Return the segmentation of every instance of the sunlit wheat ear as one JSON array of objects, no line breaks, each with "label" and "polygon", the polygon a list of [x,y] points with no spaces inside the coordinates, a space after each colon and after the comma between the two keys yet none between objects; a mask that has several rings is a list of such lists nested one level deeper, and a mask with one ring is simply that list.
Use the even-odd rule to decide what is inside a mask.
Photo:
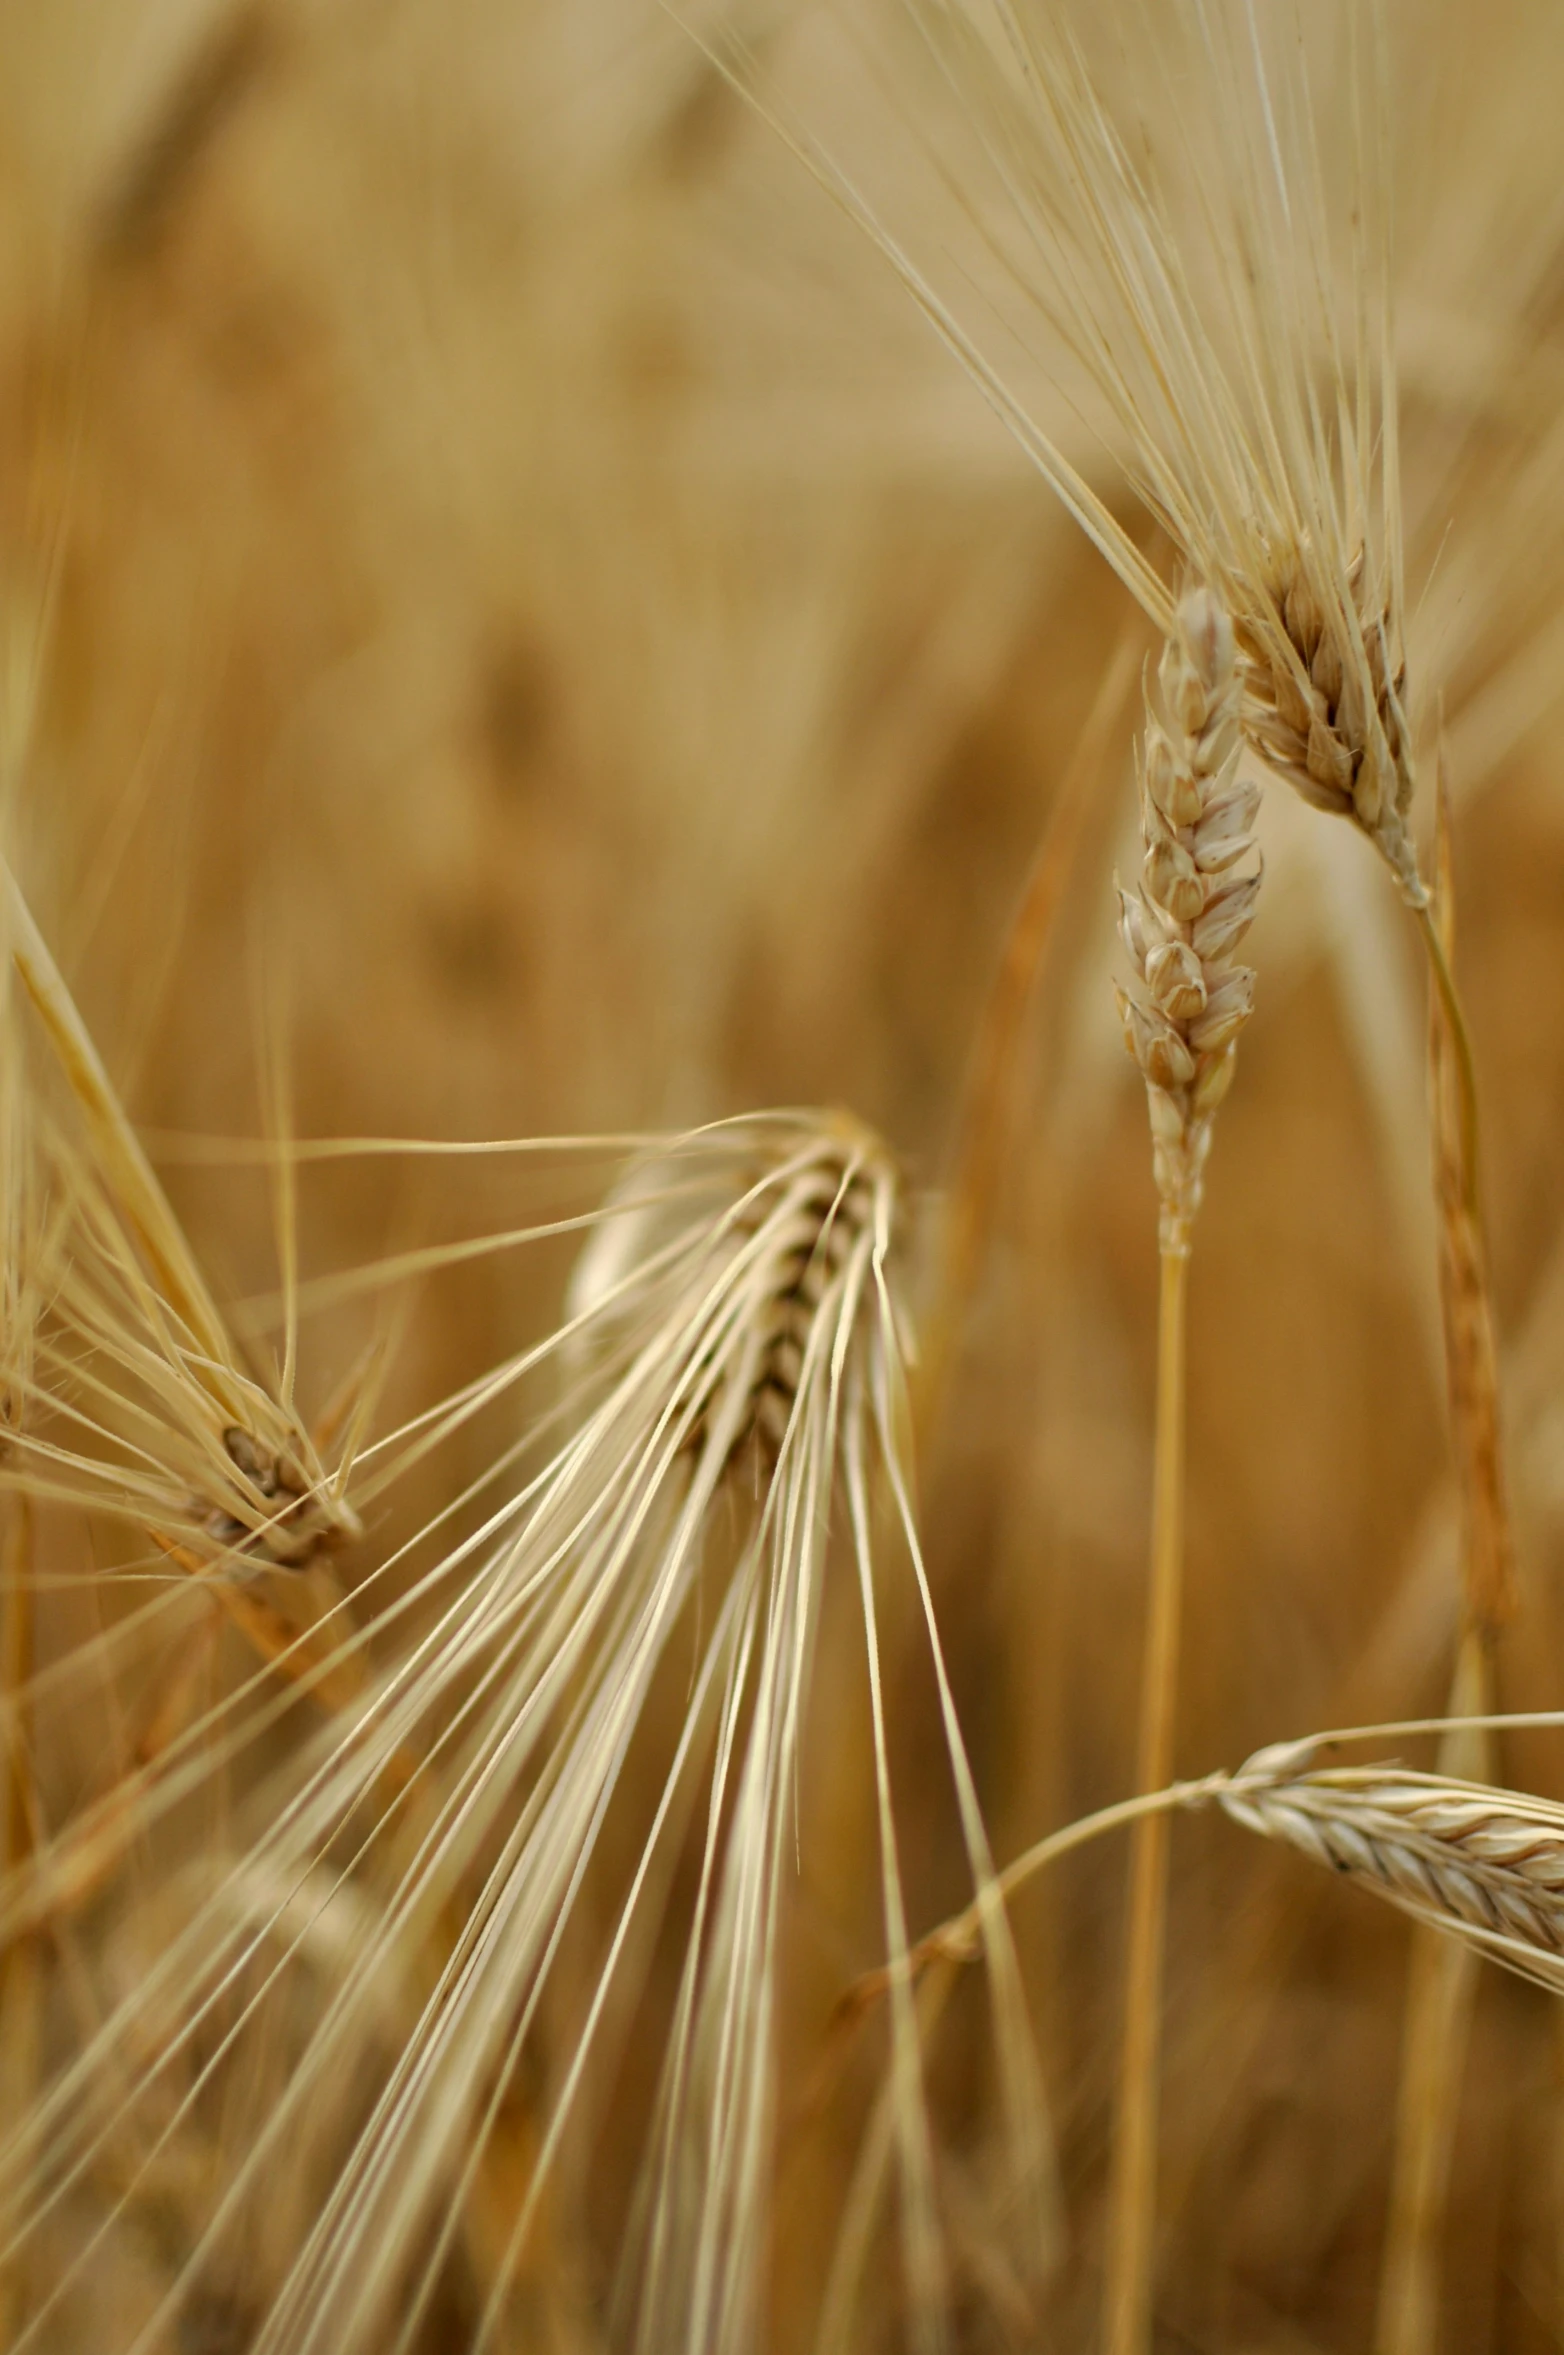
[{"label": "sunlit wheat ear", "polygon": [[1165,1247],[1186,1245],[1201,1198],[1215,1114],[1231,1084],[1239,1034],[1253,1007],[1255,975],[1234,956],[1252,920],[1261,879],[1252,827],[1259,789],[1239,776],[1241,691],[1233,629],[1211,592],[1195,588],[1181,598],[1159,670],[1159,694],[1149,708],[1141,765],[1144,856],[1138,892],[1121,892],[1121,934],[1135,973],[1130,990],[1117,992],[1127,1045],[1146,1082]]},{"label": "sunlit wheat ear", "polygon": [[[568,1361],[575,1378],[567,1436],[553,1407],[495,1469],[509,1490],[474,1535],[442,1553],[375,1630],[387,1665],[337,1726],[325,1725],[239,1819],[245,1884],[292,1891],[351,1872],[376,1891],[373,1913],[285,2080],[228,2148],[205,2228],[136,2354],[231,2265],[269,2172],[320,2134],[343,2060],[379,2035],[385,1977],[420,1956],[426,1996],[250,2342],[267,2355],[406,2350],[457,2252],[493,2129],[525,2053],[543,2068],[538,2158],[507,2249],[480,2288],[479,2347],[505,2344],[509,2278],[524,2259],[565,2137],[589,2130],[598,2050],[632,2005],[694,1806],[707,1824],[626,2296],[644,2346],[747,2350],[762,2328],[778,1954],[822,1579],[839,1571],[857,1585],[867,1640],[892,2022],[892,2069],[913,2306],[924,2342],[940,2340],[941,2287],[930,2140],[921,2093],[879,1666],[875,1527],[887,1517],[934,1631],[905,1465],[897,1177],[881,1146],[850,1121],[781,1114],[722,1126],[673,1143],[631,1174],[579,1279],[565,1327],[525,1362]],[[21,2248],[114,2160],[113,2205],[154,2162],[187,2113],[167,2092],[192,2053],[222,2046],[211,2067],[235,2065],[303,1959],[302,1938],[272,1938],[258,1982],[253,1918],[225,1887],[195,1908],[0,2152],[0,2186]],[[936,1647],[941,1714],[1005,2024],[1017,2023],[1014,1974],[969,1772]],[[635,1862],[605,1893],[593,1857],[610,1808]],[[642,1722],[670,1676],[683,1700],[670,1748]],[[1025,2110],[1025,2065],[1011,2057],[1005,2090]]]},{"label": "sunlit wheat ear", "polygon": [[1250,1829],[1294,1848],[1382,1895],[1422,1922],[1470,1942],[1495,1959],[1550,1988],[1564,1991],[1564,1806],[1528,1795],[1390,1767],[1311,1769],[1307,1742],[1264,1750],[1214,1787],[1224,1811]]},{"label": "sunlit wheat ear", "polygon": [[49,1085],[33,1108],[31,1166],[42,1207],[35,1212],[34,1289],[48,1298],[47,1315],[39,1317],[26,1390],[27,1428],[9,1467],[11,1478],[40,1497],[96,1507],[149,1531],[191,1566],[250,1559],[292,1568],[358,1532],[340,1477],[329,1476],[284,1387],[275,1394],[244,1368],[176,1217],[148,1162],[16,880],[7,868],[1,881],[9,986],[19,985],[47,1051]]},{"label": "sunlit wheat ear", "polygon": [[[902,2171],[904,2238],[917,2343],[941,2343],[944,2293],[893,1814],[877,1627],[875,1527],[888,1523],[895,1551],[911,1558],[934,1651],[944,1724],[972,1869],[984,1889],[993,1875],[938,1646],[912,1515],[905,1448],[904,1313],[898,1303],[901,1217],[895,1174],[881,1146],[854,1125],[821,1130],[775,1205],[787,1215],[755,1269],[749,1345],[713,1395],[713,1410],[735,1420],[741,1450],[759,1453],[759,1519],[741,1565],[742,1621],[725,1679],[698,1907],[665,2074],[656,2148],[644,2191],[645,2260],[633,2283],[639,2346],[748,2347],[759,2331],[758,2266],[766,2231],[778,1926],[796,1840],[794,1786],[803,1760],[814,1618],[834,1522],[839,1525],[841,1570],[855,1557],[867,1652],[893,2026],[890,2099]],[[1038,2171],[1030,2077],[1014,1964],[997,1902],[981,1906],[1022,2175]],[[737,1226],[741,1234],[776,1216],[758,1191]],[[626,1243],[610,1231],[588,1259],[609,1266]]]}]

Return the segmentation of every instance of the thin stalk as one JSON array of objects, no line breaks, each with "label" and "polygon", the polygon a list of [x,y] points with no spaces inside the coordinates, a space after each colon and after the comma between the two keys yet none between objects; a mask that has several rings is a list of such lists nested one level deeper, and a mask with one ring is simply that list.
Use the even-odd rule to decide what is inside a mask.
[{"label": "thin stalk", "polygon": [[[1457,2120],[1481,1959],[1473,1948],[1428,1927],[1414,1931],[1401,2061],[1395,2157],[1376,2328],[1375,2355],[1428,2355],[1438,2340],[1440,2273]],[[1484,1713],[1491,1705],[1492,1676],[1488,1644],[1481,1630],[1468,1625],[1459,1649],[1450,1697],[1451,1719]],[[1453,1722],[1440,1739],[1438,1771],[1462,1782],[1489,1782],[1492,1777],[1493,1735],[1482,1728]]]},{"label": "thin stalk", "polygon": [[[1126,1997],[1109,2221],[1104,2338],[1106,2355],[1142,2355],[1150,2343],[1156,2212],[1156,2151],[1160,2069],[1161,2001],[1167,1905],[1169,1822],[1164,1810],[1137,1821],[1131,1853]],[[1170,1779],[1174,1740],[1183,1567],[1186,1320],[1188,1233],[1175,1223],[1165,1230],[1160,1258],[1158,1369],[1149,1615],[1141,1700],[1137,1786],[1142,1795],[1160,1791]]]},{"label": "thin stalk", "polygon": [[[1496,1343],[1482,1221],[1475,1059],[1454,976],[1455,914],[1450,809],[1441,769],[1437,805],[1435,891],[1416,908],[1435,986],[1429,1025],[1429,1091],[1451,1431],[1461,1496],[1464,1623],[1448,1704],[1451,1718],[1485,1714],[1495,1707],[1494,1638],[1514,1608],[1513,1544],[1503,1474]],[[1376,2331],[1376,2355],[1432,2355],[1438,2339],[1439,2287],[1455,2135],[1477,1984],[1476,1956],[1426,1929],[1414,1937],[1402,2048],[1396,2143]],[[1440,1743],[1439,1771],[1473,1781],[1494,1780],[1493,1735],[1471,1726],[1447,1730]]]},{"label": "thin stalk", "polygon": [[[1142,1823],[1148,1818],[1199,1808],[1226,1788],[1231,1777],[1219,1770],[1211,1775],[1131,1797],[1078,1818],[1033,1844],[996,1876],[992,1889],[1006,1903],[1041,1871],[1059,1859],[1113,1831]],[[911,1951],[910,1960],[915,1979],[934,1965],[972,1962],[981,1951],[981,1934],[987,1893],[925,1935]],[[882,1999],[889,1986],[890,1972],[883,1967],[860,1975],[849,1987],[836,2006],[835,2025],[838,2030],[851,2029]]]},{"label": "thin stalk", "polygon": [[1452,1054],[1458,1106],[1462,1200],[1468,1216],[1478,1222],[1481,1214],[1480,1139],[1475,1057],[1465,1013],[1433,901],[1425,899],[1413,908],[1441,1009]]}]

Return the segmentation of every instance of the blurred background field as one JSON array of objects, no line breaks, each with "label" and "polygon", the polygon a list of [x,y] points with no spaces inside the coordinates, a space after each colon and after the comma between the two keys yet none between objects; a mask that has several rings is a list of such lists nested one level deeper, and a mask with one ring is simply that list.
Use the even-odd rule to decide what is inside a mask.
[{"label": "blurred background field", "polygon": [[[848,1104],[889,1138],[924,1196],[949,1177],[977,1027],[1021,888],[1105,676],[1144,626],[868,246],[677,25],[643,0],[14,0],[0,11],[0,581],[16,627],[44,608],[47,652],[19,819],[30,889],[134,1116],[156,1138],[257,1132],[262,1008],[282,1007],[298,1131],[472,1138],[666,1127],[772,1104]],[[1459,1610],[1413,941],[1367,848],[1268,793],[1269,882],[1252,943],[1261,996],[1215,1151],[1193,1290],[1189,1590],[1179,1765],[1194,1773],[1311,1728],[1441,1707]],[[1480,1061],[1522,1600],[1498,1668],[1508,1707],[1564,1699],[1564,437],[1564,196],[1554,146],[1564,58],[1548,8],[1393,7],[1410,594],[1430,743],[1441,689],[1456,820],[1459,951]],[[1119,708],[1034,1001],[982,1266],[920,1474],[930,1571],[998,1856],[1130,1787],[1150,1461],[1156,1229],[1142,1093],[1112,1013],[1112,869],[1132,857],[1134,694]],[[1164,2142],[1164,2338],[1168,2348],[1345,2352],[1371,2343],[1393,2128],[1408,1935],[1396,1919],[1204,1819],[1176,1832]],[[973,2347],[1092,2344],[1114,2070],[1123,1856],[1111,1846],[1064,1865],[1017,1906],[1028,1989],[1059,2124],[1069,2244],[1041,2321],[986,2210],[979,1999],[953,2014],[939,2062],[948,2207]],[[1459,2116],[1441,2347],[1467,2355],[1564,2342],[1564,2050],[1549,1997],[1487,1971]],[[817,1739],[784,2086],[814,2070],[830,2001],[874,1955],[861,1886],[873,1828],[825,1727]],[[304,1273],[537,1214],[541,1182],[494,1163],[393,1177],[377,1163],[305,1181]],[[569,1255],[553,1244],[426,1284],[399,1330],[385,1411],[428,1403],[556,1319]],[[872,82],[823,12],[775,4],[746,27],[766,71],[851,163],[880,135]],[[278,1277],[265,1183],[172,1158],[168,1183],[225,1298],[265,1296]],[[623,2184],[563,2201],[531,2344],[587,2347]],[[777,2344],[803,2345],[846,2113],[778,2189]],[[962,1902],[960,1847],[925,1744],[898,1759],[914,1931]],[[341,1379],[368,1328],[343,1306],[311,1325],[302,1381],[316,1403]],[[1556,1739],[1505,1740],[1506,1778],[1564,1792]],[[891,2256],[864,2346],[903,2345]]]}]

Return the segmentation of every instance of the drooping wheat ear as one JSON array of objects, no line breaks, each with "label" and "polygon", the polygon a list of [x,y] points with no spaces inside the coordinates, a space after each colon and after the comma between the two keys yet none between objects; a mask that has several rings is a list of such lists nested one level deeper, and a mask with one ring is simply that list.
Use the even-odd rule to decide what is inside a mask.
[{"label": "drooping wheat ear", "polygon": [[48,1051],[54,1090],[29,1096],[25,1167],[35,1198],[26,1281],[39,1302],[21,1395],[28,1412],[6,1476],[38,1497],[104,1510],[147,1530],[188,1568],[247,1559],[294,1569],[359,1532],[346,1492],[346,1466],[329,1475],[289,1396],[292,1372],[274,1391],[245,1368],[174,1211],[135,1134],[90,1034],[9,864],[0,863],[0,943],[8,957],[7,983],[29,1004]]},{"label": "drooping wheat ear", "polygon": [[1345,563],[1321,565],[1307,539],[1279,553],[1262,601],[1236,615],[1246,658],[1245,726],[1264,761],[1316,808],[1354,820],[1386,859],[1409,897],[1420,905],[1423,892],[1406,823],[1413,797],[1410,733],[1404,704],[1406,673],[1400,626],[1386,583],[1372,580],[1360,545]]},{"label": "drooping wheat ear", "polygon": [[1257,751],[1315,805],[1349,817],[1372,839],[1415,905],[1423,896],[1406,822],[1413,782],[1405,704],[1403,545],[1389,268],[1386,76],[1370,11],[1354,12],[1343,43],[1348,103],[1317,87],[1287,14],[1226,5],[1137,9],[1123,50],[1143,76],[1142,93],[1105,83],[1065,12],[1003,0],[903,0],[940,62],[963,129],[922,121],[965,218],[950,225],[988,249],[955,272],[943,252],[922,263],[864,195],[861,179],[793,132],[813,169],[878,244],[946,343],[1160,631],[1169,630],[1174,598],[1159,569],[1064,445],[1015,366],[1037,339],[991,290],[1007,284],[1050,330],[1039,364],[1075,410],[1084,384],[1098,398],[1127,480],[1166,534],[1179,566],[1211,587],[1234,622],[1245,670],[1244,726]]},{"label": "drooping wheat ear", "polygon": [[1214,1785],[1213,1794],[1232,1819],[1362,1883],[1420,1920],[1468,1941],[1548,1987],[1564,1988],[1564,1806],[1529,1795],[1391,1767],[1315,1769],[1308,1766],[1309,1744],[1279,1746],[1256,1754],[1237,1773]]},{"label": "drooping wheat ear", "polygon": [[[497,2115],[548,2025],[535,2163],[483,2285],[478,2341],[495,2344],[563,2144],[590,2150],[596,2074],[613,2071],[681,1856],[698,1865],[625,2280],[626,2344],[711,2355],[755,2345],[763,2295],[782,1947],[822,1584],[835,1568],[855,1582],[863,1616],[891,2003],[893,2100],[918,2344],[940,2344],[939,2234],[894,1821],[878,1626],[886,1575],[908,1564],[934,1658],[939,1707],[1000,2003],[1020,2023],[1019,1984],[936,1635],[910,1502],[898,1175],[883,1146],[847,1118],[779,1113],[671,1139],[640,1158],[604,1211],[558,1331],[409,1429],[409,1461],[435,1425],[462,1430],[479,1392],[498,1400],[534,1373],[563,1364],[572,1378],[474,1487],[495,1499],[480,1528],[454,1545],[440,1515],[418,1545],[429,1564],[374,1623],[378,1665],[345,1727],[324,1725],[254,1793],[233,1869],[291,1889],[325,1865],[376,1892],[370,1923],[282,2085],[229,2145],[207,2223],[156,2321],[160,2330],[241,2250],[268,2170],[314,2146],[341,2056],[370,2042],[387,1966],[442,1926],[426,1997],[267,2300],[254,2345],[266,2355],[406,2355],[465,2223]],[[51,2210],[143,2125],[149,2155],[167,2133],[169,2074],[216,2045],[243,2078],[272,2001],[301,1967],[290,1935],[236,2021],[225,2008],[253,1946],[221,1893],[198,1907],[0,2148],[0,2201],[29,2249]],[[659,1745],[654,1696],[682,1694],[680,1720]],[[1010,2053],[1002,2082],[1019,2103],[1026,2071]],[[149,1793],[149,1813],[180,1795],[170,1782]],[[627,1837],[598,1846],[609,1811]]]},{"label": "drooping wheat ear", "polygon": [[1252,920],[1261,879],[1252,827],[1259,787],[1239,777],[1241,688],[1233,627],[1210,591],[1196,587],[1181,597],[1159,669],[1159,696],[1150,698],[1141,770],[1144,858],[1138,891],[1121,893],[1121,935],[1135,971],[1130,990],[1116,990],[1127,1045],[1146,1081],[1165,1248],[1185,1249],[1201,1197],[1214,1117],[1232,1081],[1237,1038],[1253,1007],[1255,975],[1234,956]]}]

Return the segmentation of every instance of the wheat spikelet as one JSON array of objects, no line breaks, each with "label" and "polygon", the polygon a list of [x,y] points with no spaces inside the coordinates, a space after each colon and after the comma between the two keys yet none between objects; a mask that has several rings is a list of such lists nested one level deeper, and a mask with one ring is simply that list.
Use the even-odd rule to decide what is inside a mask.
[{"label": "wheat spikelet", "polygon": [[1240,778],[1239,685],[1233,629],[1211,593],[1196,589],[1181,598],[1159,670],[1160,705],[1149,708],[1141,771],[1144,859],[1138,892],[1121,892],[1121,936],[1134,968],[1134,988],[1116,991],[1128,1049],[1146,1081],[1165,1245],[1184,1249],[1200,1202],[1214,1116],[1232,1081],[1238,1034],[1253,1008],[1254,973],[1234,955],[1252,920],[1260,883],[1252,826],[1259,788]]}]

